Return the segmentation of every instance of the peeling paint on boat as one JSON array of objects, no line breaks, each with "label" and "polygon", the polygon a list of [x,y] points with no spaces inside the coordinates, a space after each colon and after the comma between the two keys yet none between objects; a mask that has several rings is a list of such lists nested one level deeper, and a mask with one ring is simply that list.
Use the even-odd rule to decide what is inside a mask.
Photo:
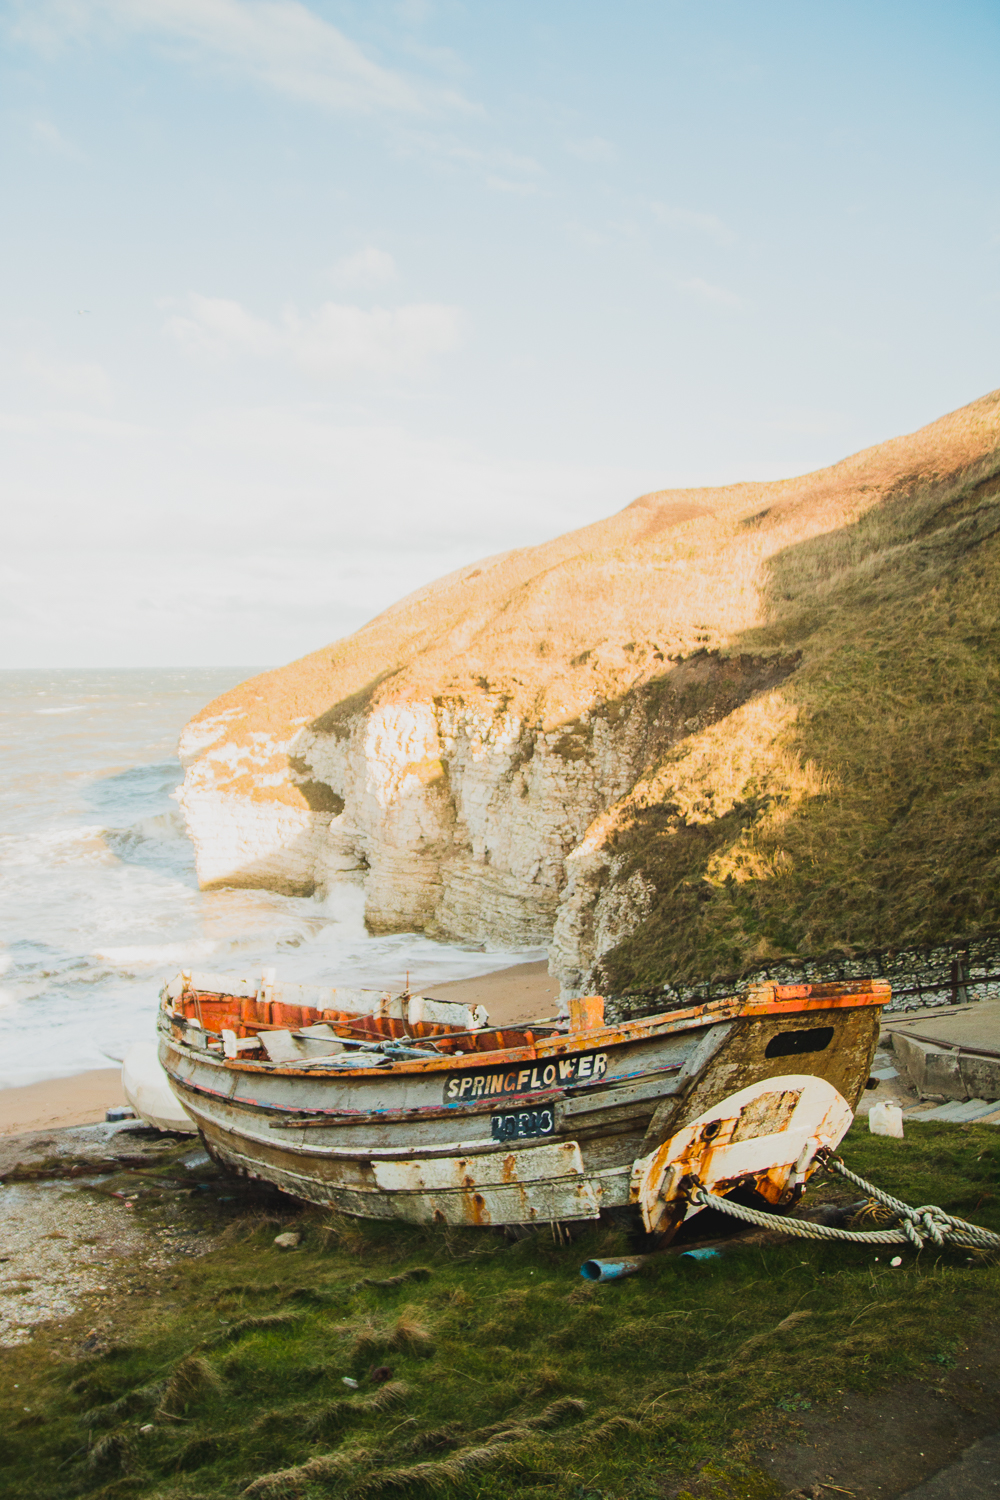
[{"label": "peeling paint on boat", "polygon": [[[160,1057],[176,1095],[198,1125],[210,1153],[231,1168],[267,1180],[301,1198],[361,1216],[444,1224],[500,1224],[597,1218],[603,1209],[639,1203],[632,1190],[633,1170],[717,1102],[765,1079],[810,1074],[826,1081],[853,1110],[868,1078],[888,985],[869,981],[813,986],[763,986],[704,1005],[605,1027],[600,996],[577,1005],[569,1022],[493,1029],[485,1013],[417,996],[287,985],[222,976],[182,974],[161,992]],[[288,1037],[293,1057],[273,1062],[252,1040],[279,1031]]]}]

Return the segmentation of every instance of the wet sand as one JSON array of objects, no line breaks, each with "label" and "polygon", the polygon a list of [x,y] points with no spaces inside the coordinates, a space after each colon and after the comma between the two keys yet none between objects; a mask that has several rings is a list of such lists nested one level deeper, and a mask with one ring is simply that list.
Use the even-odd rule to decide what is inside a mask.
[{"label": "wet sand", "polygon": [[[119,1068],[107,1068],[8,1089],[0,1089],[0,1137],[38,1131],[103,1122],[106,1108],[125,1103]],[[517,965],[475,978],[425,986],[422,992],[454,1002],[485,1006],[493,1022],[506,1025],[553,1016],[558,1004],[558,982],[548,975],[546,961]],[[421,993],[422,985],[414,981],[413,991]]]},{"label": "wet sand", "polygon": [[548,974],[547,961],[520,964],[470,979],[446,982],[423,987],[414,982],[414,992],[456,1003],[463,1003],[471,1007],[484,1006],[494,1024],[510,1025],[554,1016],[558,1007],[559,982]]}]

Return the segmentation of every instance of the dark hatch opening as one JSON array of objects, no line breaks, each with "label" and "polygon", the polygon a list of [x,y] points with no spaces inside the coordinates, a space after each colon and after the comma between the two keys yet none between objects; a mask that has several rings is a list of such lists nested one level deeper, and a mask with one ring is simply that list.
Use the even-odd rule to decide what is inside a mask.
[{"label": "dark hatch opening", "polygon": [[821,1027],[808,1029],[787,1031],[779,1033],[770,1040],[765,1049],[765,1058],[772,1058],[819,1052],[825,1050],[833,1039],[834,1027]]}]

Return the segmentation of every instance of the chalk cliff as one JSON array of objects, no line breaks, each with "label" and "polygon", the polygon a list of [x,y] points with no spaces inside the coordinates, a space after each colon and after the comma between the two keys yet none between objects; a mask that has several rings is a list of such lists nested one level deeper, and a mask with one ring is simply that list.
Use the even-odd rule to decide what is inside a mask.
[{"label": "chalk cliff", "polygon": [[[903,787],[907,774],[880,764],[872,740],[902,758],[899,723],[915,727],[908,691],[918,630],[966,629],[967,604],[945,594],[990,561],[1000,465],[1000,391],[929,426],[800,479],[644,495],[614,516],[549,542],[472,564],[404,599],[350,637],[246,683],[211,704],[185,729],[180,750],[187,771],[181,798],[204,886],[250,885],[303,894],[348,882],[362,887],[369,927],[516,945],[545,944],[567,992],[649,986],[662,974],[698,973],[805,946],[885,937],[888,929],[860,888],[843,894],[844,933],[821,895],[851,864],[852,824],[831,814],[857,776],[875,823],[885,812],[874,785]],[[854,850],[883,896],[887,893],[872,848]],[[992,599],[995,571],[977,592]]]}]

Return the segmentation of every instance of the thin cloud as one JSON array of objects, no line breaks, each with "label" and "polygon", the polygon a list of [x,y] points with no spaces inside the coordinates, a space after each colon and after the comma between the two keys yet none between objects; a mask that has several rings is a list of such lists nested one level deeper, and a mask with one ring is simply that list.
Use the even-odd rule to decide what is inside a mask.
[{"label": "thin cloud", "polygon": [[528,193],[536,191],[538,182],[545,176],[545,168],[535,159],[504,149],[479,149],[452,135],[436,134],[423,130],[408,129],[399,137],[398,146],[404,153],[435,162],[443,169],[465,170],[476,175],[489,186],[501,191]]},{"label": "thin cloud", "polygon": [[738,309],[743,307],[743,301],[734,293],[725,288],[714,285],[701,278],[693,278],[677,283],[682,290],[689,292],[704,301],[720,306]]},{"label": "thin cloud", "polygon": [[30,353],[24,357],[23,367],[25,375],[49,395],[88,406],[108,407],[112,404],[113,390],[109,376],[100,364],[47,357],[37,353]]},{"label": "thin cloud", "polygon": [[718,216],[654,202],[651,206],[654,217],[664,224],[674,227],[688,230],[705,235],[722,245],[732,245],[736,237],[731,229]]},{"label": "thin cloud", "polygon": [[331,268],[329,275],[335,283],[341,286],[368,289],[394,282],[399,277],[393,255],[370,245],[350,256],[341,257]]},{"label": "thin cloud", "polygon": [[767,420],[745,424],[745,430],[795,435],[818,436],[830,436],[842,431],[847,427],[848,421],[844,413],[837,411],[804,410],[787,412]]},{"label": "thin cloud", "polygon": [[235,301],[194,295],[190,300],[190,316],[173,315],[166,323],[167,334],[196,356],[222,360],[234,354],[290,364],[312,378],[329,379],[356,373],[401,375],[417,373],[436,357],[454,351],[460,343],[462,318],[458,308],[437,304],[419,304],[366,310],[353,306],[329,302],[304,315],[291,307],[276,323],[256,316]]},{"label": "thin cloud", "polygon": [[594,164],[601,164],[613,162],[617,159],[617,154],[613,146],[604,138],[596,136],[583,139],[574,140],[566,142],[566,149],[569,153],[586,162]]},{"label": "thin cloud", "polygon": [[81,161],[86,159],[84,153],[70,140],[64,135],[54,123],[48,120],[40,119],[31,122],[31,133],[35,140],[51,152],[70,160]]},{"label": "thin cloud", "polygon": [[339,29],[296,0],[45,0],[40,4],[20,4],[19,38],[50,52],[71,41],[146,34],[179,48],[190,60],[245,77],[276,92],[323,108],[360,113],[420,114],[437,105],[461,102],[444,92],[430,90],[373,61]]},{"label": "thin cloud", "polygon": [[68,435],[95,438],[112,443],[137,442],[150,436],[150,430],[143,426],[76,410],[51,409],[39,412],[0,411],[0,433],[40,439],[45,447],[52,448],[54,439]]},{"label": "thin cloud", "polygon": [[491,174],[486,174],[485,183],[491,190],[510,194],[525,195],[533,195],[539,191],[539,185],[535,182],[510,179]]}]

